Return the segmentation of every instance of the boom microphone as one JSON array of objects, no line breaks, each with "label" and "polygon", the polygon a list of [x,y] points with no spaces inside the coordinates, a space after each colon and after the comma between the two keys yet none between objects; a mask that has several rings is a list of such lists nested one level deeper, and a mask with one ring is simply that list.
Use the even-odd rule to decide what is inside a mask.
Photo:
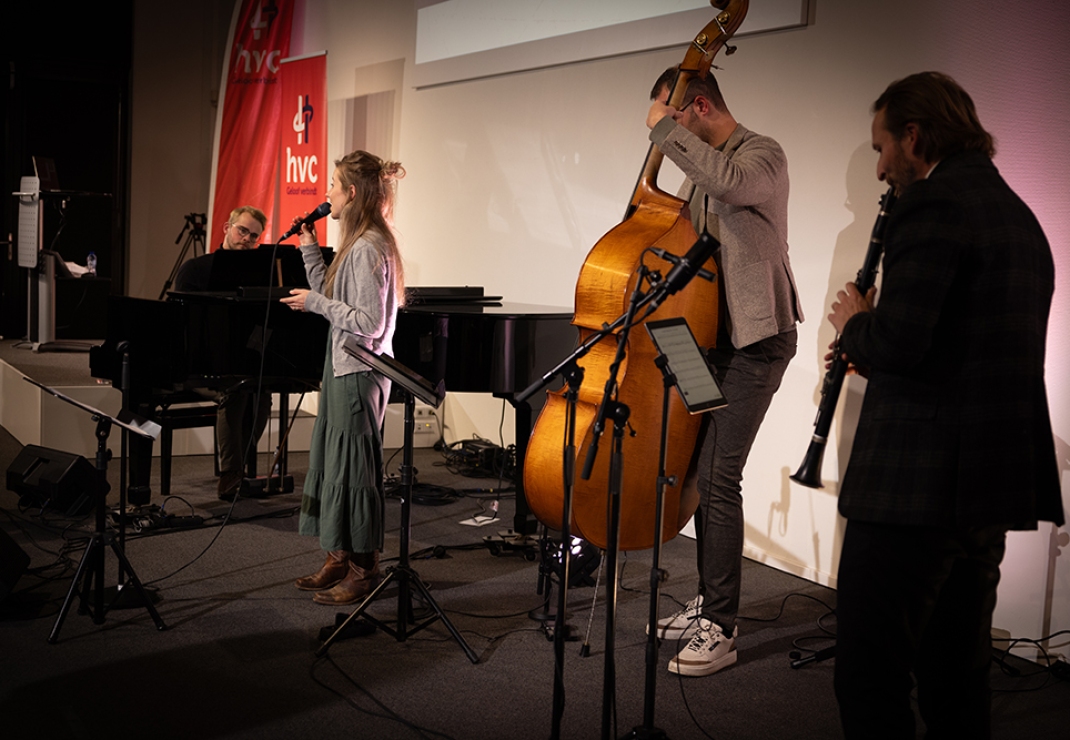
[{"label": "boom microphone", "polygon": [[299,233],[303,225],[311,224],[329,214],[331,210],[331,204],[325,201],[306,217],[302,219],[278,239],[279,243],[290,237]]},{"label": "boom microphone", "polygon": [[658,296],[652,303],[649,311],[656,309],[665,298],[678,292],[682,289],[700,272],[708,272],[702,269],[703,264],[721,247],[720,242],[707,233],[703,233],[689,250],[684,257],[673,260],[675,264],[666,277],[664,281],[657,286]]},{"label": "boom microphone", "polygon": [[[675,265],[679,265],[686,257],[682,258],[663,249],[659,248],[651,248],[650,251],[656,256]],[[715,280],[715,274],[705,269],[698,269],[696,276],[707,281],[711,282]]]}]

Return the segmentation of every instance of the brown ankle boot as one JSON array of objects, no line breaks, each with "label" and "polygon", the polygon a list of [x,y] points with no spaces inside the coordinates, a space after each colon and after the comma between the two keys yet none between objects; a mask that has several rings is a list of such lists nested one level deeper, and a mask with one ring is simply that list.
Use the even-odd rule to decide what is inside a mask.
[{"label": "brown ankle boot", "polygon": [[328,551],[325,563],[318,572],[310,576],[300,578],[295,581],[296,588],[306,591],[320,591],[331,588],[343,580],[349,571],[348,564],[352,554],[347,550]]},{"label": "brown ankle boot", "polygon": [[328,605],[348,605],[364,599],[380,583],[380,572],[378,567],[379,555],[378,550],[370,553],[354,553],[350,558],[348,564],[349,571],[345,577],[331,589],[314,594],[313,600],[318,603]]}]

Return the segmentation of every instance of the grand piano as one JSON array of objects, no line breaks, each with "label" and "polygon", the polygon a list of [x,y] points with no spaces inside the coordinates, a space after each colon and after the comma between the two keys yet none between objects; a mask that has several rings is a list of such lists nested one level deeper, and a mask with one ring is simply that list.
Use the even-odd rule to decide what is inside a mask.
[{"label": "grand piano", "polygon": [[[319,315],[294,312],[260,293],[251,296],[235,293],[170,293],[166,302],[113,295],[109,300],[106,338],[103,344],[90,350],[90,372],[95,377],[109,380],[122,391],[124,349],[127,356],[127,381],[122,404],[134,414],[159,421],[176,405],[205,400],[206,391],[231,391],[255,388],[260,381],[263,392],[280,393],[280,417],[288,418],[288,394],[317,389],[321,378],[329,326]],[[138,504],[147,503],[152,443],[130,438],[130,502]],[[250,478],[256,475],[255,457],[245,471]],[[287,475],[283,456],[281,476]],[[166,471],[161,470],[163,482],[167,480]]]},{"label": "grand piano", "polygon": [[[197,399],[199,389],[230,390],[264,377],[265,388],[318,388],[328,335],[328,323],[318,315],[288,311],[269,294],[242,290],[226,293],[170,293],[167,302],[115,296],[110,299],[106,341],[90,351],[90,372],[122,389],[122,343],[129,355],[127,391],[123,403],[132,412],[150,418],[172,404]],[[414,288],[409,305],[400,311],[394,339],[395,358],[433,383],[443,381],[447,392],[490,393],[514,405],[517,454],[517,503],[513,529],[520,534],[532,534],[535,526],[521,491],[523,452],[545,394],[535,393],[529,401],[517,402],[515,397],[575,349],[576,338],[571,309],[505,302],[485,297],[481,288]],[[148,486],[152,450],[136,449],[132,440],[130,486]]]},{"label": "grand piano", "polygon": [[482,289],[417,288],[411,291],[410,304],[400,311],[394,341],[394,354],[398,361],[434,383],[443,381],[447,392],[490,393],[509,402],[515,409],[516,469],[516,507],[513,529],[519,535],[531,535],[537,526],[525,500],[522,487],[524,455],[535,418],[544,403],[545,393],[536,393],[526,401],[518,402],[516,397],[575,349],[577,333],[571,323],[573,312],[565,308],[499,301],[482,297]]}]

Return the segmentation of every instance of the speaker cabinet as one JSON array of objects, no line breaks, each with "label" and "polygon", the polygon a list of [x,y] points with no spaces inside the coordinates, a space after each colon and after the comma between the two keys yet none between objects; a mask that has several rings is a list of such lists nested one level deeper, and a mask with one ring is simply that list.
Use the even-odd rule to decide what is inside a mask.
[{"label": "speaker cabinet", "polygon": [[70,453],[27,444],[8,468],[6,479],[8,489],[19,494],[24,505],[53,509],[71,516],[80,516],[92,510],[99,479],[98,470],[83,457]]}]

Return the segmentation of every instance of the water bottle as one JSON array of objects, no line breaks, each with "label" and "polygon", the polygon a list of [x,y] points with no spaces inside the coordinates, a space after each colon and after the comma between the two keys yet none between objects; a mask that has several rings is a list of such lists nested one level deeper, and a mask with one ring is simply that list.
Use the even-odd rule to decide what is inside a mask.
[{"label": "water bottle", "polygon": [[87,265],[87,274],[92,276],[96,276],[97,272],[97,258],[94,251],[93,253],[92,251],[88,253],[86,265]]}]

